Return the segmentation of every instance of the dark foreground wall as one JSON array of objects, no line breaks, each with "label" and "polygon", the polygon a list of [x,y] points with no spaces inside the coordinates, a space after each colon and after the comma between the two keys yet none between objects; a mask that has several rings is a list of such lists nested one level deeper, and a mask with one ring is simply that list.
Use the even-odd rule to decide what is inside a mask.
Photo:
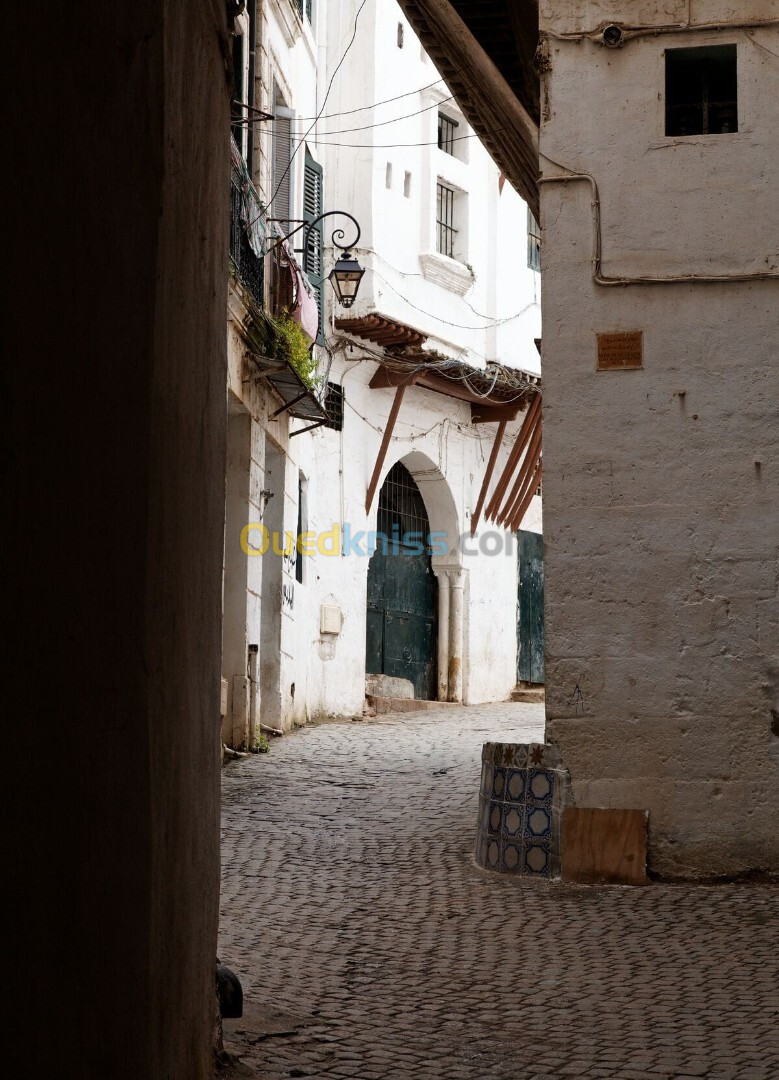
[{"label": "dark foreground wall", "polygon": [[91,0],[76,5],[47,3],[13,9],[3,73],[5,107],[10,109],[15,196],[4,225],[7,363],[1,389],[3,490],[9,505],[3,566],[10,583],[4,712],[13,863],[9,864],[15,913],[6,922],[14,948],[2,980],[12,1000],[6,1008],[5,1058],[26,1077],[196,1080],[209,1075],[214,1016],[213,972],[218,912],[219,665],[224,488],[225,334],[229,92],[224,72],[225,6],[216,0],[113,3]]}]

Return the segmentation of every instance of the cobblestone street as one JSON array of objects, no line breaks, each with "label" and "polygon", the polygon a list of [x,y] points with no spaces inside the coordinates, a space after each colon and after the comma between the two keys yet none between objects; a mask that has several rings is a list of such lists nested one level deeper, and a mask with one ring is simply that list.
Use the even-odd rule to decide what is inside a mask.
[{"label": "cobblestone street", "polygon": [[779,1079],[779,890],[757,885],[702,887],[657,884],[637,889],[527,884],[479,870],[473,859],[482,742],[542,740],[543,705],[506,704],[430,711],[316,726],[272,742],[271,753],[230,764],[223,772],[223,885],[219,955],[242,979],[246,1002],[242,1021],[225,1021],[225,1045],[243,1063],[244,1074],[274,1080],[284,1077],[351,1077],[363,1080],[554,1080],[601,1077],[628,1080],[692,1077],[771,1080]]}]

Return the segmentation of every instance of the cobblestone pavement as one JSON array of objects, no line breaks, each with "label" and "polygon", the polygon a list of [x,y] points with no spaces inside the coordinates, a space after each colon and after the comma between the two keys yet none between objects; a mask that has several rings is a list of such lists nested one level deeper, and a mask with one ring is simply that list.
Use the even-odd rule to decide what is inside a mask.
[{"label": "cobblestone pavement", "polygon": [[408,1080],[554,1080],[598,1077],[631,1080],[688,1077],[770,1080],[779,1079],[779,890],[755,886],[610,888],[521,883],[477,869],[473,857],[481,746],[486,740],[525,741],[542,738],[542,706],[506,704],[390,716],[376,721],[324,724],[273,742],[270,754],[231,764],[223,771],[224,823],[221,959],[240,975],[247,1001],[243,1020],[225,1022],[225,1041],[243,1074],[262,1078],[311,1077]]}]

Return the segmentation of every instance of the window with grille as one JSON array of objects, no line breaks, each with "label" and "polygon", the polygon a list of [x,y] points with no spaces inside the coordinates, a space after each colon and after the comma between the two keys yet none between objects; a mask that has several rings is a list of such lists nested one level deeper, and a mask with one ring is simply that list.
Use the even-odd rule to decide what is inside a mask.
[{"label": "window with grille", "polygon": [[685,136],[707,134],[720,134],[738,131],[737,78],[737,47],[733,44],[665,50],[666,78],[665,132],[667,136]]},{"label": "window with grille", "polygon": [[344,411],[344,390],[342,386],[328,381],[323,402],[323,406],[327,415],[327,421],[323,425],[339,432],[343,429]]},{"label": "window with grille", "polygon": [[398,461],[389,471],[380,492],[377,521],[377,532],[392,540],[394,534],[399,538],[411,533],[419,534],[426,543],[430,532],[428,516],[419,488],[407,468]]},{"label": "window with grille", "polygon": [[438,147],[446,153],[454,156],[455,152],[455,137],[459,122],[440,112],[438,114]]},{"label": "window with grille", "polygon": [[[324,326],[323,297],[323,226],[321,222],[309,234],[303,257],[303,268],[315,289],[319,314],[319,326],[316,340],[318,344],[324,344],[323,331]],[[314,220],[323,212],[323,168],[306,149],[304,169],[303,217],[308,223]]]},{"label": "window with grille", "polygon": [[540,271],[540,261],[541,241],[540,228],[538,223],[528,207],[527,218],[528,248],[528,267],[534,270]]},{"label": "window with grille", "polygon": [[301,19],[305,18],[310,24],[312,21],[312,14],[313,0],[296,0],[296,5],[301,18]]},{"label": "window with grille", "polygon": [[436,213],[437,239],[437,248],[438,252],[451,258],[455,258],[455,246],[457,231],[455,225],[455,190],[438,181],[437,186],[437,209]]}]

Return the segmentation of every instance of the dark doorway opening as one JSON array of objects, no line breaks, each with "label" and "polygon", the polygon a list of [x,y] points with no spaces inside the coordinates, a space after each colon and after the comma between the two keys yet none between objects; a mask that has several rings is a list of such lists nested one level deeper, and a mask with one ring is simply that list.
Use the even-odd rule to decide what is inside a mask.
[{"label": "dark doorway opening", "polygon": [[437,581],[432,569],[428,540],[430,529],[424,502],[413,477],[401,463],[396,463],[388,474],[379,496],[376,545],[368,566],[368,596],[366,638],[366,672],[403,678],[412,681],[416,698],[435,700],[437,688],[436,652]]}]

